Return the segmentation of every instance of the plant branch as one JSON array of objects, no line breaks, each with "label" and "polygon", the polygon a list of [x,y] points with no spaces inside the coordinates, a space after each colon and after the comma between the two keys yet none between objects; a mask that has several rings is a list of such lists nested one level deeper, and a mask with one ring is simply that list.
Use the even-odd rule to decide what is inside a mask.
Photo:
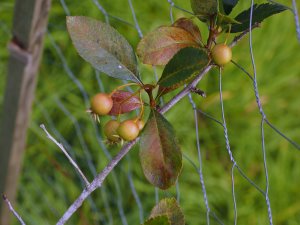
[{"label": "plant branch", "polygon": [[9,208],[9,209],[15,216],[22,225],[26,225],[22,218],[21,217],[14,209],[12,205],[6,196],[3,194],[2,197],[3,199],[7,204]]},{"label": "plant branch", "polygon": [[195,88],[195,87],[204,76],[206,74],[214,67],[212,64],[209,64],[209,65],[205,67],[195,79],[190,83],[179,93],[174,97],[167,103],[161,108],[158,111],[163,114],[166,112],[176,104],[184,97],[191,92],[191,90]]},{"label": "plant branch", "polygon": [[[61,218],[56,225],[61,225],[65,224],[68,220],[76,211],[82,204],[87,197],[96,189],[100,187],[105,179],[114,168],[119,162],[130,150],[138,141],[139,137],[123,146],[118,155],[113,158],[107,166],[103,169],[101,173],[98,174],[87,188],[85,188],[78,198],[75,201],[68,209]],[[196,86],[199,82],[215,65],[210,63],[201,71],[199,75],[180,92],[173,98],[161,108],[158,111],[163,114],[173,107],[176,104],[184,97],[190,93]],[[233,47],[250,31],[248,29],[236,37],[229,46]],[[251,27],[253,29],[259,26],[259,24],[255,24]]]},{"label": "plant branch", "polygon": [[206,48],[209,49],[211,48],[211,46],[215,39],[215,32],[214,28],[215,30],[214,24],[215,20],[214,18],[216,17],[212,16],[211,16],[210,20],[209,31],[209,36],[207,42]]},{"label": "plant branch", "polygon": [[244,31],[233,39],[233,40],[229,45],[230,48],[234,47],[242,38],[243,40],[243,37],[247,35],[250,31],[250,30],[256,29],[254,28],[260,27],[260,23],[256,23],[252,25],[251,29],[249,27],[248,29]]},{"label": "plant branch", "polygon": [[88,187],[90,184],[86,177],[83,173],[79,167],[76,163],[67,152],[61,143],[60,143],[52,136],[51,135],[47,130],[44,124],[41,124],[40,126],[44,131],[49,139],[57,145],[62,151],[65,155],[76,170],[80,175],[84,181],[86,186]]},{"label": "plant branch", "polygon": [[100,187],[105,179],[108,175],[119,162],[129,151],[137,142],[139,138],[138,138],[134,140],[130,142],[129,142],[125,145],[123,147],[120,151],[110,162],[102,171],[102,172],[97,175],[88,187],[86,187],[80,195],[75,201],[68,209],[57,223],[56,225],[61,225],[65,224],[68,220],[74,213],[82,204],[87,197],[95,190]]}]

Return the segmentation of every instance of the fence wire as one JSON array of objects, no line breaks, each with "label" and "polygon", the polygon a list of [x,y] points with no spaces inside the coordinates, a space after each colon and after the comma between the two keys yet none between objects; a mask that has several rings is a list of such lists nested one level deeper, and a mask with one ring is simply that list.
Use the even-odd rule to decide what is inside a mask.
[{"label": "fence wire", "polygon": [[[230,135],[226,118],[226,108],[223,97],[222,70],[219,71],[219,100],[221,111],[220,120],[216,115],[211,115],[200,108],[194,99],[195,98],[191,93],[188,97],[193,113],[196,144],[194,150],[197,156],[197,163],[185,152],[183,161],[193,167],[199,179],[198,203],[199,215],[205,214],[205,218],[199,218],[198,224],[228,224],[210,202],[210,198],[214,195],[207,186],[208,172],[203,161],[204,154],[201,143],[201,133],[199,127],[203,121],[198,115],[202,115],[210,120],[223,129],[225,147],[231,164],[229,177],[231,181],[231,193],[233,213],[233,218],[230,224],[239,224],[239,211],[237,206],[239,199],[236,193],[236,177],[240,176],[265,199],[269,224],[273,225],[273,216],[269,194],[270,184],[267,163],[267,151],[265,143],[265,128],[266,124],[282,137],[292,144],[296,149],[300,150],[300,146],[290,139],[269,121],[263,109],[258,87],[256,63],[254,59],[253,40],[253,34],[250,28],[249,39],[249,46],[253,72],[253,76],[244,68],[236,62],[232,62],[242,73],[247,75],[253,83],[253,88],[258,110],[261,116],[260,134],[265,182],[264,189],[247,175],[237,161],[231,148]],[[132,224],[132,219],[127,217],[137,209],[139,222],[143,223],[149,212],[150,206],[145,207],[143,201],[145,193],[135,187],[139,178],[133,168],[135,163],[129,154],[124,161],[110,176],[110,180],[104,183],[96,195],[90,196],[88,202],[93,213],[93,224]],[[112,154],[105,144],[104,139],[96,124],[90,119],[88,125],[84,124],[81,119],[67,109],[65,99],[57,94],[52,100],[58,114],[63,114],[72,126],[74,134],[73,138],[77,140],[79,145],[75,148],[73,143],[69,143],[58,129],[55,121],[44,107],[42,102],[35,102],[52,134],[61,142],[73,158],[73,159],[86,166],[85,172],[89,171],[89,178],[95,177],[102,169],[96,164],[101,161],[101,166],[112,159]],[[65,73],[81,95],[85,107],[89,108],[89,94],[78,75],[71,68],[62,48],[53,34],[56,29],[52,27],[48,29],[47,38]],[[106,23],[117,22],[126,26],[130,29],[135,29],[137,35],[142,38],[143,34],[134,5],[135,1],[127,0],[132,18],[131,22],[110,13],[99,0],[91,0],[93,6],[97,8],[104,18]],[[165,192],[160,191],[156,188],[152,188],[153,196],[153,204],[158,202],[161,197],[175,195],[178,201],[183,201],[187,193],[181,193],[180,180],[176,184],[175,191]],[[169,20],[174,23],[174,9],[189,16],[193,14],[171,0],[165,0],[169,5]],[[90,138],[85,132],[87,126],[91,126],[97,141],[98,149],[102,151],[101,155],[95,159],[95,150],[90,148]],[[101,92],[105,91],[106,78],[99,71],[94,71],[94,78],[97,82],[98,88]],[[72,8],[68,6],[67,1],[60,0],[61,7],[66,15],[73,15]],[[55,217],[64,209],[56,210],[51,204],[52,199],[47,199],[47,195],[43,195],[47,204]],[[300,41],[299,21],[296,7],[296,1],[292,0],[298,36]],[[30,214],[26,217],[29,224],[38,224]],[[124,183],[128,184],[126,190],[131,192],[132,198],[125,196]],[[251,0],[250,26],[251,26],[254,1]],[[43,193],[44,187],[35,186],[37,192]],[[153,72],[158,80],[157,68],[153,68]],[[81,182],[81,189],[85,185]],[[117,208],[117,215],[113,212]],[[50,187],[52,182],[48,181]],[[67,198],[67,202],[72,201]]]}]

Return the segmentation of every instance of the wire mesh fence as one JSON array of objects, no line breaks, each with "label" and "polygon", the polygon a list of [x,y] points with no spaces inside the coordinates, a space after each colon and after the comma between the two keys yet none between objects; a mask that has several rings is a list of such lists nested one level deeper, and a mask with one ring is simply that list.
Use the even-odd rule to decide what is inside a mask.
[{"label": "wire mesh fence", "polygon": [[[134,224],[143,223],[152,208],[162,197],[175,196],[183,209],[187,224],[297,224],[300,220],[300,209],[297,190],[300,169],[296,162],[300,159],[299,152],[299,124],[299,96],[294,94],[299,87],[299,53],[290,58],[289,55],[298,47],[295,34],[292,39],[290,34],[295,32],[294,26],[280,28],[281,35],[273,36],[279,32],[277,26],[282,26],[287,21],[293,21],[294,13],[265,24],[261,30],[250,32],[247,42],[243,42],[230,68],[223,71],[212,70],[200,84],[201,89],[206,91],[206,98],[191,94],[167,114],[168,119],[173,123],[183,149],[184,161],[184,169],[175,187],[167,191],[162,191],[152,187],[145,179],[138,161],[138,150],[135,146],[107,178],[100,189],[96,190],[72,218],[70,224]],[[66,1],[62,0],[53,2],[46,42],[45,52],[40,75],[36,100],[33,113],[18,198],[18,210],[24,220],[29,224],[52,224],[56,222],[81,192],[84,187],[84,182],[55,145],[49,141],[39,126],[43,123],[56,140],[62,144],[74,160],[78,163],[89,180],[96,176],[119,151],[120,146],[107,146],[100,126],[93,121],[85,111],[89,106],[89,97],[99,91],[109,91],[120,83],[93,69],[77,56],[66,33],[65,15],[82,15],[89,16],[108,22],[127,37],[134,47],[144,34],[162,24],[171,24],[175,19],[183,16],[190,17],[189,4],[181,1],[153,1],[149,2],[135,1]],[[161,73],[161,68],[141,66],[140,70],[145,79],[152,83]],[[253,7],[254,1],[240,3],[241,6]],[[295,8],[295,0],[289,4]],[[166,96],[163,103],[172,97]]]}]

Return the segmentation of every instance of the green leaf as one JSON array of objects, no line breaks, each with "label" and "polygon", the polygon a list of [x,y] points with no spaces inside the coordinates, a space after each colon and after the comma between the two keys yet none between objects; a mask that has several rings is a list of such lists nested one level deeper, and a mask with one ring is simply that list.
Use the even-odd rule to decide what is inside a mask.
[{"label": "green leaf", "polygon": [[193,20],[186,18],[179,18],[179,19],[175,21],[172,25],[172,26],[181,28],[185,30],[191,34],[197,42],[197,43],[202,44],[202,38],[201,33],[199,28],[193,21]]},{"label": "green leaf", "polygon": [[171,225],[169,221],[167,216],[165,215],[161,215],[163,216],[159,216],[152,218],[148,219],[143,225]]},{"label": "green leaf", "polygon": [[191,4],[191,7],[194,13],[201,21],[205,22],[209,20],[210,18],[218,13],[218,0],[190,0]]},{"label": "green leaf", "polygon": [[[273,15],[281,12],[286,10],[287,8],[284,6],[279,4],[271,3],[273,4],[267,3],[263,4],[259,5],[255,4],[253,7],[253,15],[252,24],[259,23],[263,21],[265,19]],[[231,31],[229,32],[234,33],[241,32],[248,29],[249,28],[251,7],[241,13],[237,16],[236,15],[235,20],[239,21],[241,24],[235,24],[231,27]]]},{"label": "green leaf", "polygon": [[141,135],[140,144],[140,158],[143,171],[146,177],[150,183],[157,187],[161,189],[166,189],[175,184],[176,181],[181,171],[182,165],[182,154],[180,148],[176,139],[174,130],[172,126],[160,113],[155,110],[152,110],[148,120]]},{"label": "green leaf", "polygon": [[150,218],[154,218],[161,215],[166,215],[168,218],[170,222],[170,225],[184,225],[185,223],[184,215],[183,215],[182,211],[175,198],[164,198],[166,199],[162,199],[152,210],[151,213]]},{"label": "green leaf", "polygon": [[228,16],[221,13],[218,13],[217,18],[217,24],[223,26],[221,27],[228,26],[230,24],[241,24],[240,22]]},{"label": "green leaf", "polygon": [[238,1],[239,0],[222,0],[223,4],[223,8],[226,15],[229,15],[235,6],[237,5]]},{"label": "green leaf", "polygon": [[197,39],[193,34],[186,30],[180,27],[172,26],[162,26],[146,35],[139,43],[137,49],[137,54],[141,61],[146,64],[155,65],[166,65],[168,62],[179,50],[188,46],[198,46]]},{"label": "green leaf", "polygon": [[95,68],[103,72],[112,77],[124,80],[128,80],[141,83],[140,79],[138,78],[138,74],[136,58],[133,50],[125,38],[121,35],[113,28],[107,24],[101,22],[94,19],[82,16],[67,16],[67,28],[74,45],[80,56],[88,62]]},{"label": "green leaf", "polygon": [[209,62],[209,58],[206,52],[199,48],[188,47],[179,51],[170,61],[166,66],[160,79],[158,82],[158,85],[163,88],[178,87],[182,85],[189,80],[199,73]]}]

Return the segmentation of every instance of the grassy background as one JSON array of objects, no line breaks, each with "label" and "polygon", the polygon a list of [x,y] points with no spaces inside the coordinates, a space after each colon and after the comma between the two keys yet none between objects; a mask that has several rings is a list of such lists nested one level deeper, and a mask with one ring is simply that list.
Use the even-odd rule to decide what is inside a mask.
[{"label": "grassy background", "polygon": [[[101,82],[97,82],[94,70],[78,56],[70,41],[65,29],[65,13],[59,1],[54,0],[50,15],[49,25],[32,114],[18,196],[17,209],[28,224],[54,224],[82,190],[82,185],[77,175],[61,152],[42,134],[39,124],[44,123],[51,133],[70,150],[91,181],[94,171],[100,172],[109,161],[102,150],[108,150],[111,155],[115,155],[121,147],[105,146],[101,138],[102,132],[100,126],[95,127],[85,110],[88,106],[80,90],[68,75],[64,66],[68,66],[83,87],[85,95],[92,96],[104,87],[107,92],[122,83],[116,80],[100,74]],[[292,13],[287,11],[264,22],[261,28],[253,31],[253,42],[259,88],[263,106],[269,120],[289,137],[299,143],[300,139],[299,121],[300,105],[299,89],[300,85],[300,46],[297,41]],[[223,91],[226,117],[231,145],[236,161],[246,174],[259,186],[264,190],[265,184],[261,146],[260,122],[261,118],[255,102],[253,87],[250,79],[233,65],[228,65],[223,72]],[[110,224],[122,224],[120,212],[124,211],[128,224],[139,224],[139,211],[130,188],[128,175],[132,176],[134,185],[141,199],[145,218],[155,204],[155,190],[147,182],[142,174],[138,156],[138,150],[136,146],[106,180],[102,189],[95,192],[92,196],[72,218],[69,224]],[[265,126],[266,147],[270,186],[269,195],[271,202],[274,224],[290,225],[299,224],[300,220],[299,182],[300,172],[300,153],[269,127]],[[225,147],[225,142],[222,127],[199,114],[200,135],[204,178],[211,210],[226,224],[232,223],[234,218],[233,203],[231,192],[231,163]],[[206,213],[198,173],[188,160],[184,159],[184,167],[179,179],[180,195],[180,203],[186,217],[187,224],[206,224]],[[268,224],[267,210],[264,197],[260,193],[235,171],[235,189],[237,205],[238,224]],[[174,126],[184,153],[198,166],[193,112],[186,98],[165,115]],[[167,1],[153,0],[147,2],[136,0],[133,4],[139,24],[144,34],[163,24],[170,24],[169,5]],[[7,56],[5,46],[10,38],[11,23],[14,1],[7,0],[0,4],[0,75],[0,91],[4,93]],[[198,107],[218,119],[221,119],[218,86],[218,72],[214,69],[198,86],[207,92],[207,98],[194,97]],[[106,19],[92,1],[70,1],[65,1],[72,15],[84,15],[102,20]],[[127,1],[102,0],[101,4],[109,13],[133,24],[132,14]],[[248,71],[252,71],[247,37],[233,51],[233,58]],[[111,23],[135,48],[139,40],[136,29],[112,18]],[[140,68],[143,79],[149,82],[155,81],[152,69],[141,64]],[[175,187],[167,191],[159,191],[159,197],[174,196],[176,192]],[[248,8],[250,3],[245,1],[241,1],[232,14],[237,14],[240,9]],[[190,15],[174,8],[174,18]],[[183,8],[190,10],[189,1],[176,1]],[[64,65],[53,44],[59,48],[66,60]],[[205,35],[205,26],[199,24]],[[3,94],[0,94],[0,105],[3,101]],[[156,70],[161,75],[161,67]],[[213,219],[210,224],[218,224]]]}]

